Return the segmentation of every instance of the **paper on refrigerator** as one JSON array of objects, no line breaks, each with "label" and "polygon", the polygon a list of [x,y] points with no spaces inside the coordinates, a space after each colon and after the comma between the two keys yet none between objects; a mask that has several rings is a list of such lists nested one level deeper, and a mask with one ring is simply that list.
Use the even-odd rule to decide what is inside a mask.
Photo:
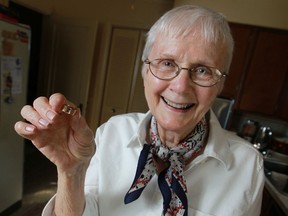
[{"label": "paper on refrigerator", "polygon": [[10,96],[12,97],[13,95],[22,93],[22,70],[21,59],[20,57],[2,56],[1,57],[0,67],[1,73],[1,94],[3,98]]}]

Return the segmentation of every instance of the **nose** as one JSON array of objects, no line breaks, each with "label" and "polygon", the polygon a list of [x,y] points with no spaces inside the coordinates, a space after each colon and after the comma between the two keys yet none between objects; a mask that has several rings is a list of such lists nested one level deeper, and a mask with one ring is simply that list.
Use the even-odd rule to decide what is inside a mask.
[{"label": "nose", "polygon": [[189,69],[187,68],[181,68],[181,69],[176,77],[172,80],[171,81],[171,88],[176,92],[181,93],[185,93],[191,90],[191,86],[193,85],[193,82],[191,81]]}]

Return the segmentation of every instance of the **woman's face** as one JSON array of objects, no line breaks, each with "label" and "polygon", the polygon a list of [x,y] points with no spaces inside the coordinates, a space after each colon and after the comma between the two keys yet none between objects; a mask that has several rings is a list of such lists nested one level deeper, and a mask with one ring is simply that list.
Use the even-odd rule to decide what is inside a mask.
[{"label": "woman's face", "polygon": [[[158,123],[158,128],[160,135],[169,131],[177,134],[185,138],[202,118],[210,108],[215,98],[221,89],[223,82],[222,81],[211,87],[204,87],[198,86],[191,81],[188,70],[182,70],[178,76],[171,80],[162,80],[158,79],[151,74],[149,70],[149,66],[145,65],[143,69],[143,75],[146,99],[149,107],[152,113],[156,118]],[[155,41],[148,58],[150,61],[161,58],[173,60],[181,67],[190,68],[191,66],[199,64],[216,67],[223,72],[226,56],[225,50],[219,45],[206,42],[199,37],[188,37],[174,38],[162,37],[159,34]]]}]

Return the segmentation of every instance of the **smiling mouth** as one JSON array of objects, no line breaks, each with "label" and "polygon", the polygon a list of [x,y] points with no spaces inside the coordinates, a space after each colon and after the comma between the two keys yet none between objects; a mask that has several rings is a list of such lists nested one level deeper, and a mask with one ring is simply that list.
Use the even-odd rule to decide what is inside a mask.
[{"label": "smiling mouth", "polygon": [[189,109],[195,105],[193,104],[184,104],[174,103],[168,100],[163,97],[161,97],[164,102],[171,107],[175,108],[176,109],[186,110]]}]

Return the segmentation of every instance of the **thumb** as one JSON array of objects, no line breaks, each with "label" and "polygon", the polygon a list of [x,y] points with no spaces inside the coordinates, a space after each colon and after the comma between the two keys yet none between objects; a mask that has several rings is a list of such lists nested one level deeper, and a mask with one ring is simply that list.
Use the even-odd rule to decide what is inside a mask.
[{"label": "thumb", "polygon": [[79,115],[77,115],[72,117],[70,124],[72,136],[71,138],[73,138],[75,143],[77,143],[75,147],[77,147],[71,149],[75,157],[81,160],[85,160],[90,159],[94,155],[96,151],[96,147],[94,139],[94,134],[90,128],[89,127],[84,118]]},{"label": "thumb", "polygon": [[76,115],[73,116],[70,123],[71,128],[72,128],[75,141],[80,144],[86,146],[90,144],[94,141],[94,134],[93,132],[88,125],[86,121],[81,115],[81,113],[79,109],[78,108]]}]

